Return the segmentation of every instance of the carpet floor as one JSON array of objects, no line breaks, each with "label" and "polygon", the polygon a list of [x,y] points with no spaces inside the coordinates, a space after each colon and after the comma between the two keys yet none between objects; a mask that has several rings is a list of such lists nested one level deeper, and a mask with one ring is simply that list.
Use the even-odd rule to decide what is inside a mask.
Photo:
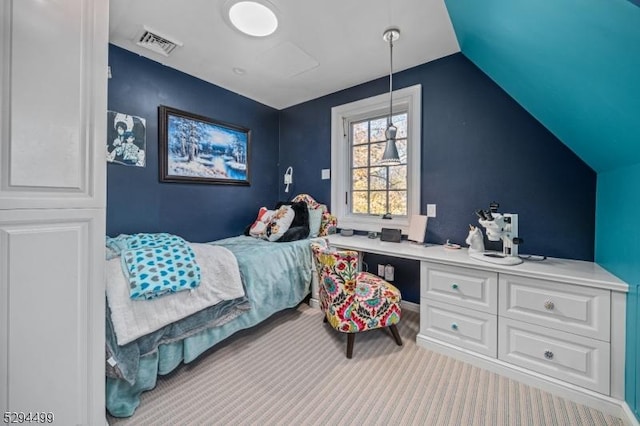
[{"label": "carpet floor", "polygon": [[133,416],[126,419],[107,418],[111,425],[408,425],[623,425],[622,420],[502,376],[417,346],[416,337],[419,327],[419,313],[404,310],[398,327],[405,345],[397,346],[388,330],[376,330],[356,335],[352,360],[345,358],[346,335],[336,332],[323,322],[321,312],[303,304],[296,308],[279,313],[254,328],[240,332],[213,348],[193,363],[183,365],[169,375],[159,378],[156,388],[143,394],[141,404]]}]

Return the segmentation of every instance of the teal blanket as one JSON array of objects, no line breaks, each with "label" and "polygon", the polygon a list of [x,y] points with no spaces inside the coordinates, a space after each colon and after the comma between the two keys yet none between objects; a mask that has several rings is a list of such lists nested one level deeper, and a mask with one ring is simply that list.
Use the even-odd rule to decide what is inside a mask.
[{"label": "teal blanket", "polygon": [[[312,271],[311,253],[309,240],[281,243],[276,243],[244,236],[239,236],[210,243],[223,246],[233,252],[237,259],[250,306],[250,310],[221,326],[205,329],[179,340],[150,346],[138,353],[134,351],[130,354],[136,361],[128,363],[132,366],[133,381],[129,382],[123,378],[107,377],[106,390],[107,409],[114,417],[128,417],[132,415],[139,404],[142,392],[155,388],[157,376],[168,374],[182,363],[189,363],[211,347],[240,330],[252,327],[279,311],[297,306],[309,293]],[[178,326],[180,322],[171,325]]]}]

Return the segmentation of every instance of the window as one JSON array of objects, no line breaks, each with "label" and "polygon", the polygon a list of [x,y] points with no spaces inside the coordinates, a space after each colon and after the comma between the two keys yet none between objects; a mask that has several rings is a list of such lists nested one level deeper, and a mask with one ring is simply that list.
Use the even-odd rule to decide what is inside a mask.
[{"label": "window", "polygon": [[[386,140],[384,136],[388,121],[389,93],[332,108],[332,211],[338,218],[338,227],[369,231],[379,231],[383,227],[402,229],[405,234],[408,230],[409,219],[412,214],[419,214],[420,185],[421,105],[421,85],[394,91],[393,122],[398,128],[397,143],[401,164],[392,166],[378,165],[384,151]],[[391,214],[391,219],[381,219],[387,213]]]},{"label": "window", "polygon": [[361,214],[382,216],[387,213],[403,216],[407,216],[407,157],[406,153],[407,141],[407,112],[393,115],[393,122],[398,130],[396,142],[400,157],[401,164],[392,166],[379,165],[386,145],[385,132],[388,121],[388,116],[378,117],[349,123],[350,168],[351,182],[351,201],[348,205],[349,213],[353,215]]}]

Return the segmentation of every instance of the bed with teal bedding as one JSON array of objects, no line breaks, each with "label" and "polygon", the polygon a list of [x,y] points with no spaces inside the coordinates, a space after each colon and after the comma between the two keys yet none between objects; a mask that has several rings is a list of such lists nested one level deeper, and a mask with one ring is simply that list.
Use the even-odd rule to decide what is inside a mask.
[{"label": "bed with teal bedding", "polygon": [[[215,241],[208,244],[224,246],[236,256],[247,300],[228,302],[204,309],[163,329],[123,346],[118,346],[108,310],[106,331],[107,353],[106,406],[110,414],[115,417],[128,417],[132,415],[140,403],[140,397],[143,392],[154,388],[158,375],[166,375],[183,363],[190,363],[210,348],[236,332],[254,326],[279,311],[297,306],[309,293],[312,276],[312,261],[309,240],[280,243],[276,243],[245,236],[240,236]],[[211,327],[212,319],[239,307],[245,311],[222,325]],[[118,369],[113,368],[114,361]]]}]

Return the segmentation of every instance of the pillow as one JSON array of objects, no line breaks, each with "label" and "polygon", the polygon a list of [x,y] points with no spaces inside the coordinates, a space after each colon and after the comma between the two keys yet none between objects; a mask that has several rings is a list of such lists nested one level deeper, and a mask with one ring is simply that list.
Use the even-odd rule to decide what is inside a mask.
[{"label": "pillow", "polygon": [[323,215],[323,211],[320,209],[308,209],[309,221],[309,227],[310,233],[309,233],[311,237],[317,237],[319,233],[320,229],[321,221]]},{"label": "pillow", "polygon": [[250,226],[249,230],[248,235],[255,237],[260,237],[266,232],[266,228],[276,212],[273,210],[269,210],[265,207],[261,207],[258,214],[256,221]]},{"label": "pillow", "polygon": [[283,205],[275,211],[268,224],[264,233],[260,237],[269,241],[277,241],[289,228],[295,216],[293,208],[287,205]]},{"label": "pillow", "polygon": [[309,228],[309,214],[306,202],[305,201],[293,202],[281,202],[283,201],[277,203],[275,209],[277,209],[284,205],[291,206],[295,214],[293,221],[290,226],[293,227],[304,227]]}]

